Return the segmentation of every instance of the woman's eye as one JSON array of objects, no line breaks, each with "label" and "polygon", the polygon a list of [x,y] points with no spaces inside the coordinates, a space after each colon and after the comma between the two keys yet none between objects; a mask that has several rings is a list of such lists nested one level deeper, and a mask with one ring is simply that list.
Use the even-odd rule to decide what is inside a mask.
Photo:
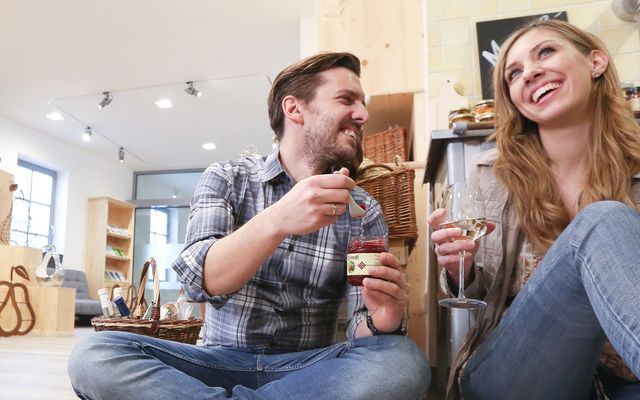
[{"label": "woman's eye", "polygon": [[555,52],[555,49],[549,47],[545,47],[540,50],[538,54],[539,58],[542,58],[547,56]]},{"label": "woman's eye", "polygon": [[507,75],[507,80],[509,83],[511,82],[519,76],[520,76],[522,70],[516,69],[513,70],[509,71]]}]

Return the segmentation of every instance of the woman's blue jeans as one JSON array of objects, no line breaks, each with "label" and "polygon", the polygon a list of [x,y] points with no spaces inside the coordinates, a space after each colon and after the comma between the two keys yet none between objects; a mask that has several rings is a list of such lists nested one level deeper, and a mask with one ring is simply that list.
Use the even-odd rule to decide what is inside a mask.
[{"label": "woman's blue jeans", "polygon": [[[500,400],[505,399],[589,399],[592,381],[604,340],[608,339],[636,375],[640,377],[640,213],[618,202],[605,201],[592,204],[582,210],[554,243],[528,282],[516,297],[499,325],[479,347],[470,359],[462,375],[461,383],[465,400],[482,399]],[[635,396],[640,399],[640,390]]]},{"label": "woman's blue jeans", "polygon": [[332,399],[360,399],[417,400],[425,397],[430,381],[430,369],[423,352],[407,337],[395,335],[366,337],[339,343],[329,347],[293,353],[280,354],[250,353],[227,348],[194,346],[122,332],[98,332],[79,344],[70,355],[69,372],[73,388],[80,398],[95,400],[102,399],[152,399],[156,400],[177,399],[272,399],[277,400]]}]

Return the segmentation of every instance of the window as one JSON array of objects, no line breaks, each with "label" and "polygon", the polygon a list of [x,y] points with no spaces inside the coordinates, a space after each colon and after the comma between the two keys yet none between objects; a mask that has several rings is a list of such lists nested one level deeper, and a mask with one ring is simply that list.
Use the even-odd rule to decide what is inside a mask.
[{"label": "window", "polygon": [[19,185],[14,195],[11,231],[11,241],[17,245],[40,248],[53,242],[53,217],[56,181],[57,176],[56,172],[19,159],[14,181]]},{"label": "window", "polygon": [[166,211],[157,209],[151,209],[150,212],[149,244],[168,244],[168,215]]}]

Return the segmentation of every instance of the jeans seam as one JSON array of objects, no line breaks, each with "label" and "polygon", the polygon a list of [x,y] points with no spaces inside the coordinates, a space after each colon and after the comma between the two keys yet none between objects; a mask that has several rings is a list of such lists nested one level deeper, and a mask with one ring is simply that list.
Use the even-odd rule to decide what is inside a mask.
[{"label": "jeans seam", "polygon": [[[327,358],[327,356],[333,353],[333,351],[329,352],[325,352],[327,354],[321,357],[316,357],[310,362],[303,364],[296,364],[295,366],[285,367],[275,369],[267,368],[263,368],[262,372],[274,373],[283,372],[288,372],[306,368],[319,362]],[[337,343],[331,346],[334,350],[334,351],[338,351],[340,346],[346,345],[343,341],[342,343]]]},{"label": "jeans seam", "polygon": [[[606,298],[599,285],[595,284],[596,280],[592,272],[590,267],[587,267],[588,263],[584,257],[576,250],[576,254],[580,259],[583,264],[589,277],[594,284],[594,286],[599,296],[603,299],[603,303],[607,308],[607,309],[624,330],[626,335],[624,335],[632,339],[636,346],[640,347],[640,343],[634,336],[631,331],[624,322],[618,316],[614,309],[611,307],[609,302],[604,300]],[[593,304],[591,304],[592,310],[593,308]]]},{"label": "jeans seam", "polygon": [[146,353],[145,348],[152,348],[158,351],[172,356],[195,365],[215,369],[229,371],[239,371],[246,372],[253,371],[256,369],[251,367],[245,368],[229,368],[224,365],[205,362],[200,360],[196,360],[184,356],[153,345],[144,343],[134,342],[134,345],[140,348],[142,351]]}]

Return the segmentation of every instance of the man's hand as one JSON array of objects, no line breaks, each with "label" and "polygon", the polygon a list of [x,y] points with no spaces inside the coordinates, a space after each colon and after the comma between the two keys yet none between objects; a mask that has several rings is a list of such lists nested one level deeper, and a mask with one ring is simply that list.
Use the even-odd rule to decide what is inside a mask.
[{"label": "man's hand", "polygon": [[273,224],[283,235],[303,235],[316,231],[325,226],[335,223],[339,217],[346,211],[350,192],[355,186],[355,182],[343,173],[336,173],[311,176],[300,181],[284,196],[277,202],[265,210],[269,215]]},{"label": "man's hand", "polygon": [[[363,280],[363,287],[362,294],[364,303],[377,329],[382,332],[391,332],[395,331],[400,327],[405,309],[408,303],[409,295],[409,284],[407,283],[406,276],[402,270],[399,260],[390,253],[381,253],[380,260],[383,266],[369,267],[369,276]],[[366,324],[360,323],[365,327],[360,329],[367,329]]]}]

